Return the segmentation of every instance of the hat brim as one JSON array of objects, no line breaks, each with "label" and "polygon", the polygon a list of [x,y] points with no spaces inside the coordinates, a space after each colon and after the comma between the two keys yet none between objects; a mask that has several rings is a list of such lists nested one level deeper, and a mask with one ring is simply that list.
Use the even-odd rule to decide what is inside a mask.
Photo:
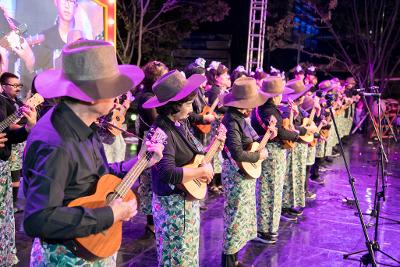
[{"label": "hat brim", "polygon": [[250,98],[246,99],[242,99],[238,100],[233,96],[232,92],[220,96],[220,100],[224,106],[240,108],[254,108],[263,105],[267,100],[270,96],[264,92],[258,91],[258,94]]},{"label": "hat brim", "polygon": [[295,94],[291,93],[292,94],[287,94],[283,95],[282,100],[282,102],[287,103],[289,98],[293,100],[294,101],[296,100],[307,93],[312,88],[304,88],[306,89],[300,92]]},{"label": "hat brim", "polygon": [[333,86],[330,87],[322,89],[319,89],[313,93],[313,97],[314,96],[316,95],[318,91],[323,93],[324,94],[334,90],[336,88]]},{"label": "hat brim", "polygon": [[189,95],[198,88],[199,88],[202,83],[206,81],[206,77],[202,75],[198,74],[195,74],[188,78],[186,83],[184,87],[172,98],[166,101],[162,102],[160,102],[156,96],[154,96],[148,100],[144,103],[143,103],[142,107],[146,109],[154,108],[162,106],[170,102],[175,102],[183,99]]},{"label": "hat brim", "polygon": [[295,91],[289,88],[285,87],[282,92],[273,93],[269,93],[262,90],[261,91],[262,93],[267,95],[269,97],[267,98],[271,98],[282,94],[289,94],[294,92]]},{"label": "hat brim", "polygon": [[34,82],[37,92],[45,98],[54,98],[66,96],[86,102],[89,102],[101,99],[113,98],[122,95],[139,84],[144,79],[144,73],[139,67],[132,65],[119,65],[118,67],[120,73],[114,77],[95,80],[73,81],[69,80],[63,73],[62,70],[48,70],[38,74]]}]

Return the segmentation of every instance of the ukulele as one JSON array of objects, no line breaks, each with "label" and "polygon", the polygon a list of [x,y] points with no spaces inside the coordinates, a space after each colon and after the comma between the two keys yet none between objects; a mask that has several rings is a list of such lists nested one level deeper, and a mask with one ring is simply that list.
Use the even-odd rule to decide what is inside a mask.
[{"label": "ukulele", "polygon": [[[330,134],[330,128],[326,127],[321,127],[324,128],[320,130],[320,136],[324,138],[326,140],[327,140]],[[327,121],[327,124],[325,126],[329,125],[329,123],[330,123],[332,119],[331,120],[331,116],[329,116],[326,121]]]},{"label": "ukulele", "polygon": [[[302,127],[307,127],[313,124],[315,124],[314,121],[314,119],[316,111],[315,107],[313,107],[309,117],[303,119]],[[314,133],[307,133],[304,135],[298,137],[305,143],[311,143],[314,139]]]},{"label": "ukulele", "polygon": [[[67,207],[73,207],[80,206],[86,208],[97,208],[104,207],[117,198],[122,198],[125,202],[136,198],[131,189],[139,176],[147,166],[153,154],[145,151],[140,154],[138,160],[122,180],[114,175],[108,174],[101,177],[97,183],[96,192],[92,195],[76,199],[69,203]],[[93,260],[101,258],[105,258],[110,256],[117,252],[120,247],[122,238],[122,221],[118,221],[108,229],[102,232],[84,237],[75,238],[75,246],[72,250],[76,256],[81,257],[87,260]],[[165,143],[167,136],[160,128],[150,130],[147,139],[154,143]]]},{"label": "ukulele", "polygon": [[[210,163],[214,156],[217,152],[220,145],[221,145],[221,141],[218,139],[222,139],[226,134],[226,129],[224,125],[220,124],[217,135],[209,149],[206,155],[199,154],[195,156],[191,163],[184,166],[184,168],[196,168],[202,165]],[[181,184],[180,187],[182,189],[188,194],[186,199],[193,200],[200,200],[204,198],[207,192],[207,184],[199,179],[195,178],[195,179],[189,181]]]},{"label": "ukulele", "polygon": [[[115,136],[117,136],[122,133],[121,132],[118,128],[122,128],[122,126],[125,120],[125,116],[128,109],[122,104],[117,103],[110,114],[111,116],[109,119],[109,123],[117,127],[108,126],[107,129],[109,132]],[[134,99],[133,94],[129,91],[124,95],[120,97],[125,100],[122,101],[129,101],[129,103],[133,101]]]},{"label": "ukulele", "polygon": [[[17,122],[23,117],[22,108],[21,106],[20,108],[1,122],[0,123],[0,133],[1,133],[12,124]],[[44,98],[39,94],[37,93],[34,95],[29,99],[28,99],[24,105],[32,108],[36,108],[39,105],[44,102]]]},{"label": "ukulele", "polygon": [[[258,161],[254,163],[248,162],[237,162],[239,168],[243,170],[246,174],[246,178],[251,178],[256,179],[260,177],[261,176],[262,166],[262,160]],[[256,142],[251,143],[246,151],[251,152],[255,152],[264,149],[267,143],[270,138],[272,133],[271,129],[275,128],[277,120],[276,119],[272,114],[269,121],[269,125],[268,129],[265,134],[260,143]]]},{"label": "ukulele", "polygon": [[[327,125],[328,123],[324,120],[320,122],[318,126],[317,133],[320,133],[321,136],[326,137],[322,135],[322,133],[321,129]],[[314,140],[308,144],[311,145],[309,146],[313,147],[317,144],[318,138],[314,138]],[[329,131],[328,132],[329,134]]]},{"label": "ukulele", "polygon": [[[294,128],[293,121],[294,114],[293,113],[294,104],[291,98],[288,98],[288,101],[290,109],[290,113],[289,118],[283,119],[282,123],[284,128],[287,130],[292,131],[293,131]],[[295,147],[296,143],[296,142],[288,140],[283,140],[283,147],[286,149],[291,149]]]},{"label": "ukulele", "polygon": [[[203,111],[199,114],[203,116],[206,115],[211,114],[215,116],[217,116],[217,115],[214,111],[217,106],[219,102],[219,98],[216,98],[213,102],[211,106],[212,107],[206,106],[204,106]],[[208,134],[211,130],[211,124],[195,124],[196,128],[202,132],[204,134]]]},{"label": "ukulele", "polygon": [[[0,37],[0,46],[8,50],[18,49],[22,49],[22,45],[24,41],[23,35],[27,30],[27,25],[25,24],[21,24],[14,30],[12,30],[8,33]],[[41,44],[45,39],[44,35],[42,34],[37,34],[35,35],[31,36],[24,38],[30,47]]]}]

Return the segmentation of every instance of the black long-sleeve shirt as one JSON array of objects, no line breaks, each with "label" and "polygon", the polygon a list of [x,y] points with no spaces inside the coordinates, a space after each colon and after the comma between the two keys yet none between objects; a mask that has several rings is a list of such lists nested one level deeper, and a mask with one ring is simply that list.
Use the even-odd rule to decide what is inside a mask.
[{"label": "black long-sleeve shirt", "polygon": [[[298,107],[299,111],[299,115],[295,118],[293,120],[293,125],[295,128],[295,129],[299,131],[299,136],[302,136],[306,134],[307,132],[307,130],[303,127],[301,126],[304,118],[308,117],[308,113],[304,111],[301,107]],[[282,118],[289,118],[290,116],[290,108],[287,106],[280,106],[280,110],[282,115]]]},{"label": "black long-sleeve shirt", "polygon": [[199,141],[195,140],[193,135],[190,134],[187,124],[182,123],[181,126],[177,126],[166,116],[159,115],[154,124],[154,127],[160,127],[167,135],[166,143],[163,152],[163,158],[151,168],[152,172],[152,189],[155,194],[161,196],[166,196],[174,194],[180,194],[183,192],[176,186],[182,183],[183,175],[183,171],[182,167],[190,163],[197,154],[203,154],[203,151],[194,143],[196,142],[200,145]]},{"label": "black long-sleeve shirt", "polygon": [[267,126],[269,125],[269,121],[272,114],[276,119],[277,137],[270,141],[273,142],[280,142],[284,140],[295,141],[298,139],[299,134],[293,131],[286,130],[283,126],[283,119],[282,115],[280,111],[275,104],[273,104],[272,100],[268,100],[266,103],[258,107],[258,109],[254,109],[251,116],[251,123],[256,132],[261,136],[265,134],[266,130],[260,125],[255,114],[256,110],[258,110],[258,114],[263,123]]},{"label": "black long-sleeve shirt", "polygon": [[[217,86],[213,86],[204,94],[207,96],[208,100],[208,105],[211,106],[215,100],[219,97],[221,93],[221,89]],[[224,114],[228,109],[228,107],[222,106],[217,106],[215,110],[217,113]]]},{"label": "black long-sleeve shirt", "polygon": [[[245,149],[252,143],[259,140],[259,137],[256,133],[251,127],[245,120],[245,116],[241,113],[235,108],[229,107],[223,118],[222,122],[227,130],[226,139],[225,144],[229,151],[233,160],[241,162],[250,162],[254,163],[258,161],[260,157],[260,152],[249,152]],[[223,152],[223,156],[225,159],[229,157],[224,150]]]},{"label": "black long-sleeve shirt", "polygon": [[120,177],[124,176],[133,165],[136,159],[123,163],[116,163],[108,165],[102,144],[96,131],[96,125],[89,127],[62,101],[43,116],[32,130],[28,139],[23,164],[24,185],[26,200],[24,219],[24,227],[27,234],[34,237],[39,237],[48,240],[63,240],[86,236],[100,232],[110,227],[114,219],[112,209],[108,206],[100,208],[67,207],[68,203],[75,199],[93,194],[100,176],[110,173]]},{"label": "black long-sleeve shirt", "polygon": [[[6,133],[6,137],[8,140],[3,148],[0,149],[0,160],[4,161],[8,160],[11,154],[11,150],[12,146],[10,145],[20,143],[26,140],[28,134],[24,127],[20,127],[22,128],[11,130],[8,128],[3,132]],[[16,110],[16,109],[7,98],[0,94],[0,122],[7,118],[9,116],[13,114]]]}]

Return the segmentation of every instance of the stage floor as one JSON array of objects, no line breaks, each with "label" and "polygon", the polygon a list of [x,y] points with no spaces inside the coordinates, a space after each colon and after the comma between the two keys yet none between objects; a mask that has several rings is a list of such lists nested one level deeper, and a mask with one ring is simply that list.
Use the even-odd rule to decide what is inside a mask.
[{"label": "stage floor", "polygon": [[[359,262],[342,259],[344,254],[366,248],[364,237],[359,219],[355,214],[356,210],[355,206],[342,202],[346,197],[353,199],[342,157],[338,157],[328,166],[331,170],[322,174],[326,181],[325,186],[310,185],[317,194],[317,199],[307,203],[307,207],[297,223],[281,222],[278,242],[273,245],[267,245],[255,242],[249,242],[239,255],[239,259],[249,266],[271,267],[280,266],[305,266],[309,267],[334,266],[360,266]],[[356,180],[356,187],[362,210],[368,212],[373,208],[375,188],[376,166],[376,150],[372,144],[356,134],[345,148],[347,158],[349,159],[351,171]],[[118,255],[118,266],[157,266],[157,258],[154,239],[150,234],[145,232],[145,217],[139,214],[132,221],[124,224],[124,234],[122,247]],[[210,196],[207,201],[208,210],[201,212],[201,227],[200,266],[220,266],[221,258],[223,220],[222,222],[223,202],[222,196]],[[390,146],[386,199],[382,206],[382,217],[400,220],[400,144]],[[379,223],[379,242],[382,250],[400,260],[400,224],[382,218]],[[20,262],[19,266],[28,266],[31,239],[18,230],[17,235],[17,246]],[[369,227],[370,238],[373,239],[374,219],[369,216],[364,216],[365,220]],[[394,266],[400,266],[378,252],[377,257],[379,262],[390,263]],[[21,214],[17,214],[17,228],[20,228]],[[352,257],[358,259],[365,253],[361,253]]]}]

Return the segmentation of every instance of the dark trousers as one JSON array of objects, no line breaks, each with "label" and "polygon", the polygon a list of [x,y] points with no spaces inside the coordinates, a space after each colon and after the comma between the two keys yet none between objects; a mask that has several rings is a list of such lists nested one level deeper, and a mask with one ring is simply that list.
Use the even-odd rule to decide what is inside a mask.
[{"label": "dark trousers", "polygon": [[308,191],[309,178],[310,172],[312,165],[307,165],[306,168],[306,172],[305,187],[305,192],[309,192]]},{"label": "dark trousers", "polygon": [[323,158],[316,158],[315,161],[314,166],[313,164],[310,168],[310,174],[309,178],[314,180],[319,178],[319,168],[323,161]]},{"label": "dark trousers", "polygon": [[233,254],[222,254],[222,267],[235,267],[237,259],[237,253]]}]

